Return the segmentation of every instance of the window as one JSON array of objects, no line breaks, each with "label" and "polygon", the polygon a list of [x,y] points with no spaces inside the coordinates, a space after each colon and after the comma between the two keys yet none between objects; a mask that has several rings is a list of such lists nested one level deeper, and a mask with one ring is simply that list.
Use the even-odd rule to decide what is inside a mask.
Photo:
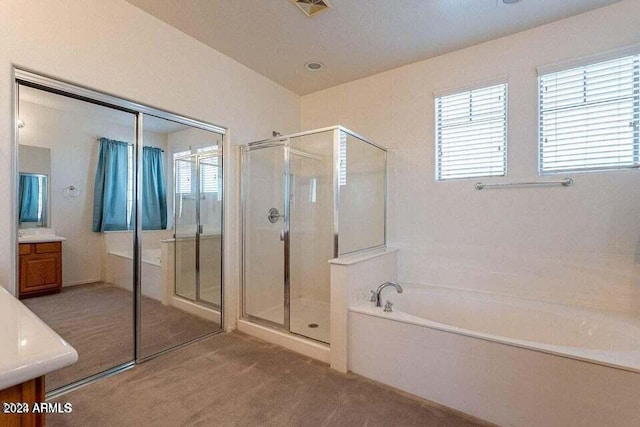
[{"label": "window", "polygon": [[185,156],[189,156],[191,153],[190,149],[186,151],[183,151],[174,153],[173,155],[175,167],[176,178],[176,184],[177,192],[181,194],[187,194],[191,193],[191,160],[187,159],[180,161],[176,161],[176,159]]},{"label": "window", "polygon": [[346,185],[347,179],[347,134],[344,132],[340,132],[339,155],[339,160],[340,164],[339,171],[339,185],[342,186]]},{"label": "window", "polygon": [[[173,154],[175,166],[176,182],[176,186],[178,194],[188,194],[195,193],[196,189],[192,187],[192,181],[197,180],[195,164],[195,158],[188,157],[193,153],[190,149],[185,151],[177,152]],[[222,199],[219,189],[219,156],[212,156],[200,159],[200,191],[205,194],[209,193],[218,195],[218,200]],[[207,146],[195,150],[194,153],[201,154],[214,153],[218,151],[218,146]],[[176,159],[187,156],[186,158],[176,162]]]},{"label": "window", "polygon": [[539,170],[541,174],[571,171],[603,170],[636,167],[640,165],[639,151],[640,77],[640,54],[542,75],[539,79]]},{"label": "window", "polygon": [[[216,156],[201,160],[200,166],[201,165],[200,187],[202,193],[218,193],[218,174],[219,170],[218,163],[218,157]],[[211,146],[209,147],[200,148],[196,151],[199,153],[209,153],[217,151],[217,146]]]},{"label": "window", "polygon": [[504,176],[506,171],[507,107],[507,83],[468,91],[436,98],[436,180],[462,178],[497,176]]}]

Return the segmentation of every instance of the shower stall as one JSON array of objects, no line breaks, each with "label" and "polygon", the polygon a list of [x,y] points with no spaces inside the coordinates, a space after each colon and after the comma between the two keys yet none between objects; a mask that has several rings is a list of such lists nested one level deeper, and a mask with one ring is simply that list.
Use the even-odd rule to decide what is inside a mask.
[{"label": "shower stall", "polygon": [[175,258],[175,295],[201,305],[217,310],[221,307],[222,265],[211,261],[222,256],[222,187],[221,176],[222,160],[218,145],[206,145],[212,143],[205,138],[201,138],[201,142],[206,148],[197,149],[195,153],[174,157],[174,202]]},{"label": "shower stall", "polygon": [[247,320],[330,344],[330,275],[329,260],[340,256],[382,247],[386,245],[386,150],[340,125],[243,145],[242,160],[243,258],[242,315]]}]

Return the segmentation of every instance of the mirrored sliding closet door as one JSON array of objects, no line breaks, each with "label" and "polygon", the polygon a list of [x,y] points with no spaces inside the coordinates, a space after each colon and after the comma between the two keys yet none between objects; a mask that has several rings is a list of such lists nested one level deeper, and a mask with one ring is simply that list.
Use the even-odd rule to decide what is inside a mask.
[{"label": "mirrored sliding closet door", "polygon": [[[222,273],[222,135],[214,132],[146,114],[143,119],[145,144],[142,155],[142,184],[141,191],[142,213],[142,240],[141,260],[142,296],[140,306],[141,319],[140,326],[141,357],[145,358],[221,329]],[[167,200],[165,206],[160,200]]]},{"label": "mirrored sliding closet door", "polygon": [[76,349],[79,355],[78,363],[46,375],[46,390],[51,391],[127,363],[134,360],[133,233],[135,207],[131,171],[136,139],[136,114],[24,85],[18,85],[19,133],[18,244],[19,248],[18,295],[22,302]]},{"label": "mirrored sliding closet door", "polygon": [[16,198],[18,271],[17,296],[76,350],[80,358],[75,364],[46,376],[46,391],[54,393],[123,369],[168,350],[222,330],[223,142],[224,129],[25,72],[16,71],[18,172]]}]

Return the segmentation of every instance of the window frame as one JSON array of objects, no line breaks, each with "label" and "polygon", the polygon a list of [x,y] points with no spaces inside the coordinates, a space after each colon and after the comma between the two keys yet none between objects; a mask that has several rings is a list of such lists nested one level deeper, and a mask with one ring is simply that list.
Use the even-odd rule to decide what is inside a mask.
[{"label": "window frame", "polygon": [[[509,132],[509,78],[505,77],[488,81],[484,81],[479,83],[450,90],[434,93],[434,143],[434,178],[436,182],[458,181],[482,178],[504,178],[508,176]],[[499,175],[489,174],[483,174],[445,178],[440,177],[441,173],[439,162],[439,148],[440,146],[438,133],[439,127],[438,100],[445,97],[496,87],[504,86],[504,135],[503,154],[504,158],[503,165],[503,173]]]},{"label": "window frame", "polygon": [[[640,50],[623,50],[615,54],[599,55],[573,62],[568,62],[561,66],[553,67],[539,67],[536,80],[537,84],[537,166],[538,176],[551,176],[565,174],[629,171],[640,168]],[[634,151],[634,163],[630,165],[616,165],[596,167],[584,167],[550,170],[544,170],[544,165],[542,151],[543,138],[542,101],[542,78],[552,74],[573,70],[584,69],[590,66],[623,59],[634,57],[632,68],[633,82],[633,113],[636,117],[631,120],[636,122],[632,143]]]}]

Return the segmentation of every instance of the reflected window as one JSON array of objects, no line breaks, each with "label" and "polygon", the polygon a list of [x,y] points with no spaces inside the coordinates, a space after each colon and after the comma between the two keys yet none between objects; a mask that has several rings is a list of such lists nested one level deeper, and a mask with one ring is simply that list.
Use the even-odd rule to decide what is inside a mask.
[{"label": "reflected window", "polygon": [[175,170],[176,178],[176,185],[177,193],[182,194],[187,194],[191,193],[191,166],[189,162],[185,161],[176,162],[176,159],[191,155],[191,151],[181,151],[173,154],[174,164],[176,165]]},{"label": "reflected window", "polygon": [[339,185],[346,185],[347,179],[347,137],[346,133],[342,132],[340,133],[339,156],[339,160],[340,164],[339,171]]},{"label": "reflected window", "polygon": [[[206,163],[206,167],[202,167],[200,178],[201,192],[206,193],[215,194],[219,193],[218,178],[219,165],[218,164],[218,156],[210,158]],[[200,148],[196,151],[201,154],[212,153],[217,152],[218,148],[217,146],[210,146],[208,147]]]}]

